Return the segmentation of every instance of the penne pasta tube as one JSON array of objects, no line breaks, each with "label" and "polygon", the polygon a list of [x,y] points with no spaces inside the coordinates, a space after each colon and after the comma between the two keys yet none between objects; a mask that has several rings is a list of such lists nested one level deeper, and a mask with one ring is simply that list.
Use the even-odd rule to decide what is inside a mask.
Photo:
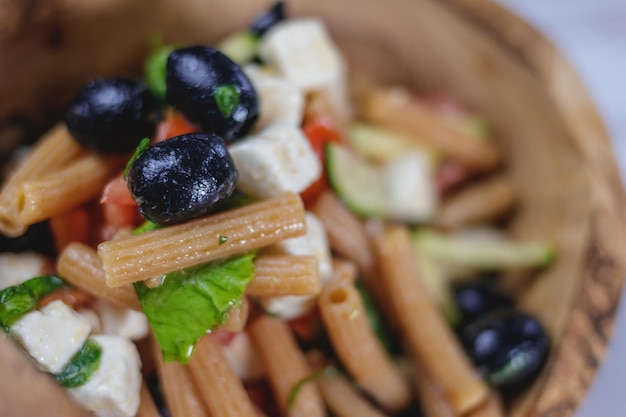
[{"label": "penne pasta tube", "polygon": [[[276,401],[284,414],[290,417],[317,417],[326,415],[322,399],[317,387],[314,383],[305,383],[298,388],[300,383],[312,374],[307,362],[287,324],[280,319],[264,315],[260,317],[250,324],[248,328],[250,337],[260,356]],[[297,389],[296,393],[291,391]],[[293,394],[296,397],[290,398]]]},{"label": "penne pasta tube", "polygon": [[422,368],[418,365],[414,365],[414,382],[419,403],[425,417],[458,417],[459,415],[455,412],[442,390]]},{"label": "penne pasta tube", "polygon": [[243,331],[247,323],[249,312],[249,303],[247,298],[243,297],[242,301],[240,306],[234,307],[229,310],[227,318],[225,322],[219,326],[219,330],[230,332],[238,332]]},{"label": "penne pasta tube", "polygon": [[96,296],[119,306],[131,308],[140,311],[141,309],[135,291],[131,285],[125,285],[114,288],[108,287],[105,282],[105,276],[101,261],[95,249],[83,243],[75,242],[66,246],[60,255],[57,261],[57,270],[61,277],[75,286],[80,288]]},{"label": "penne pasta tube", "polygon": [[355,282],[358,276],[358,271],[356,266],[353,262],[343,259],[336,257],[332,258],[333,274],[333,280],[335,281],[353,283]]},{"label": "penne pasta tube", "polygon": [[140,405],[138,410],[135,417],[161,417],[160,413],[155,404],[146,382],[144,381],[141,388],[140,395]]},{"label": "penne pasta tube", "polygon": [[192,378],[188,367],[177,362],[171,362],[165,363],[162,359],[160,350],[155,341],[153,348],[160,384],[169,412],[172,417],[213,417],[209,413],[200,397],[200,394]]},{"label": "penne pasta tube", "polygon": [[254,203],[240,208],[219,213],[184,223],[166,227],[145,233],[101,243],[98,247],[98,254],[102,260],[108,286],[114,287],[158,276],[188,267],[264,247],[287,238],[298,236],[304,233],[306,228],[303,205],[299,195],[287,193],[279,197]]},{"label": "penne pasta tube", "polygon": [[360,109],[365,119],[388,126],[425,141],[434,148],[474,170],[483,172],[491,169],[498,165],[502,158],[501,154],[493,144],[473,137],[461,130],[442,122],[434,111],[418,101],[411,98],[407,91],[399,89],[386,89],[372,88],[363,93],[361,98]]},{"label": "penne pasta tube", "polygon": [[456,228],[472,224],[492,222],[499,219],[513,208],[517,200],[517,194],[512,183],[503,177],[496,177],[466,187],[451,195],[443,201],[435,219],[435,224],[443,228]]},{"label": "penne pasta tube", "polygon": [[241,381],[237,376],[223,353],[221,344],[213,337],[205,335],[196,346],[188,368],[204,403],[209,411],[210,417],[255,417],[256,413],[254,406]]},{"label": "penne pasta tube", "polygon": [[468,417],[504,417],[505,414],[501,400],[498,394],[492,391],[485,402],[481,405],[467,414]]},{"label": "penne pasta tube", "polygon": [[60,169],[85,151],[71,136],[63,124],[59,124],[42,137],[32,151],[18,166],[4,183],[0,192],[0,233],[13,237],[21,235],[26,230],[26,225],[19,221],[17,201],[15,195],[16,191],[21,184],[26,181],[43,178],[47,175]]},{"label": "penne pasta tube", "polygon": [[406,408],[411,400],[409,385],[388,355],[371,327],[358,290],[351,283],[338,281],[329,283],[324,289],[318,300],[319,310],[332,345],[343,365],[361,388],[377,401],[384,409],[394,413]]},{"label": "penne pasta tube", "polygon": [[339,417],[386,417],[385,413],[375,407],[361,395],[347,379],[339,374],[322,375],[317,382],[321,393],[328,407],[334,416]]},{"label": "penne pasta tube", "polygon": [[382,276],[395,316],[398,321],[410,352],[423,368],[441,388],[456,413],[463,414],[478,406],[487,398],[488,388],[476,372],[433,300],[429,298],[427,290],[420,276],[418,261],[412,247],[409,232],[404,226],[388,227],[374,242]]},{"label": "penne pasta tube", "polygon": [[268,297],[290,295],[313,295],[318,294],[321,290],[321,281],[318,269],[318,261],[316,257],[312,255],[266,255],[257,258],[254,262],[255,270],[255,276],[246,289],[246,294],[253,296]]}]

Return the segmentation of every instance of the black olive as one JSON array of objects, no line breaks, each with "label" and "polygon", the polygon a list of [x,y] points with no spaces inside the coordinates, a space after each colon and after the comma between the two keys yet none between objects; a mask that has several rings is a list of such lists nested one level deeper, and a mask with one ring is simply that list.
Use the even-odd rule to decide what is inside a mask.
[{"label": "black olive", "polygon": [[172,51],[167,59],[166,90],[166,101],[204,130],[221,136],[228,142],[245,134],[258,118],[259,108],[257,95],[250,81],[238,65],[216,49],[203,46],[194,46]]},{"label": "black olive", "polygon": [[126,153],[132,151],[143,138],[153,136],[159,117],[159,106],[157,98],[151,93],[143,82],[134,79],[118,78],[102,78],[93,80],[85,84],[72,101],[65,115],[65,121],[68,128],[75,139],[84,146],[105,153]]},{"label": "black olive", "polygon": [[282,1],[278,1],[270,8],[264,13],[258,16],[252,23],[249,28],[249,31],[253,34],[259,37],[263,36],[271,27],[285,19],[284,2]]},{"label": "black olive", "polygon": [[493,386],[499,390],[505,397],[509,398],[525,389],[536,379],[546,362],[550,349],[550,338],[539,321],[533,317],[514,309],[505,309],[492,312],[466,327],[461,334],[462,342],[480,374]]},{"label": "black olive", "polygon": [[473,322],[482,316],[490,312],[498,309],[512,307],[514,301],[508,296],[503,293],[493,285],[487,282],[481,281],[457,283],[452,287],[461,317],[461,319],[457,326],[460,329]]},{"label": "black olive", "polygon": [[126,181],[143,217],[153,222],[164,225],[184,222],[201,216],[208,213],[234,192],[237,176],[237,172],[233,161],[223,139],[216,135],[207,133],[194,133],[175,137],[159,143],[147,149],[137,157],[128,170]]}]

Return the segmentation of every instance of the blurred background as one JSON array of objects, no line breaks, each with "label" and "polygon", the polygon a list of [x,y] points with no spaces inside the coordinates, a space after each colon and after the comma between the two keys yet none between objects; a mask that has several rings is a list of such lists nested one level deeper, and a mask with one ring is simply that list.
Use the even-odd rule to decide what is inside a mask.
[{"label": "blurred background", "polygon": [[[494,0],[509,8],[540,30],[562,51],[578,71],[605,123],[613,142],[621,172],[622,180],[626,182],[626,0]],[[626,303],[622,302],[618,315],[613,337],[604,362],[589,393],[575,417],[626,417],[626,328]],[[622,299],[626,301],[626,290]]]}]

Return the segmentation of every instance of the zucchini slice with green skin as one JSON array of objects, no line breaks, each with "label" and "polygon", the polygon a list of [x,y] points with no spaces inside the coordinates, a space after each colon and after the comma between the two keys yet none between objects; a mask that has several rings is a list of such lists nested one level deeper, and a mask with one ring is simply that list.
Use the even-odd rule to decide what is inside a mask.
[{"label": "zucchini slice with green skin", "polygon": [[430,220],[435,213],[437,202],[437,197],[429,161],[420,152],[408,152],[392,159],[381,165],[375,165],[350,148],[339,144],[328,144],[326,150],[327,171],[330,184],[339,197],[349,209],[359,216],[380,218],[386,220],[394,220],[412,223],[420,223]]},{"label": "zucchini slice with green skin", "polygon": [[412,235],[416,247],[436,260],[453,264],[460,267],[476,270],[523,269],[529,269],[549,266],[556,259],[556,249],[551,244],[540,242],[515,240],[505,237],[501,239],[472,239],[466,236],[445,235],[431,230],[418,230]]},{"label": "zucchini slice with green skin", "polygon": [[351,211],[360,216],[369,217],[386,218],[387,210],[384,179],[380,168],[370,164],[349,148],[338,144],[327,144],[326,149],[326,155],[327,171],[330,184],[338,196]]}]

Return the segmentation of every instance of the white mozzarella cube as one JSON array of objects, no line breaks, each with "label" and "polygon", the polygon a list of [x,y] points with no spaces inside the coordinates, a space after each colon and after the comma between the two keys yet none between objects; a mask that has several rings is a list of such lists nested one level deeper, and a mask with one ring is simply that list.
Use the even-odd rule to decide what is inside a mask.
[{"label": "white mozzarella cube", "polygon": [[49,272],[51,263],[48,258],[40,254],[32,252],[26,252],[22,253],[0,253],[0,289],[12,286],[18,285],[31,278],[43,275]]},{"label": "white mozzarella cube", "polygon": [[300,19],[291,19],[278,23],[264,35],[259,46],[259,53],[265,61],[276,67],[278,71],[290,81],[304,91],[308,91],[324,87],[343,76],[345,66],[341,56],[327,32],[323,22],[313,18],[302,18]]},{"label": "white mozzarella cube", "polygon": [[78,402],[100,417],[134,417],[140,404],[140,391],[142,383],[141,362],[135,344],[125,337],[109,335],[97,335],[90,338],[95,341],[102,347],[102,354],[99,366],[86,383],[78,387],[67,389],[68,393]]},{"label": "white mozzarella cube", "polygon": [[316,300],[316,296],[305,295],[301,296],[286,296],[262,298],[260,302],[265,310],[284,319],[288,320],[300,317],[306,314],[315,306]]},{"label": "white mozzarella cube", "polygon": [[392,159],[385,167],[383,176],[385,180],[389,213],[390,217],[396,220],[411,222],[424,222],[430,220],[434,215],[438,204],[438,200],[433,171],[427,155],[417,152],[410,152]]},{"label": "white mozzarella cube", "polygon": [[282,253],[294,255],[313,255],[317,258],[321,280],[325,284],[332,276],[332,261],[330,248],[324,226],[320,219],[314,213],[306,211],[305,216],[307,231],[305,235],[292,238],[286,239],[276,244],[272,250]]},{"label": "white mozzarella cube", "polygon": [[98,312],[102,326],[102,333],[106,334],[123,336],[133,340],[139,340],[147,336],[149,329],[149,325],[146,317],[144,313],[128,308],[123,308],[102,300],[98,300],[94,305],[94,309]]},{"label": "white mozzarella cube", "polygon": [[244,67],[244,71],[255,88],[259,101],[260,110],[259,117],[254,126],[256,130],[262,129],[274,123],[287,123],[295,126],[299,126],[302,120],[305,101],[303,92],[296,86],[285,78],[270,74],[265,71],[256,65],[249,65]]},{"label": "white mozzarella cube", "polygon": [[38,311],[32,311],[23,316],[10,327],[10,335],[30,354],[43,370],[52,373],[59,373],[71,358],[82,346],[89,335],[91,328],[89,321],[74,311],[60,300],[54,300]]},{"label": "white mozzarella cube", "polygon": [[264,373],[262,363],[246,332],[238,332],[228,344],[224,346],[224,353],[236,374],[244,381],[250,381],[260,378]]},{"label": "white mozzarella cube", "polygon": [[273,198],[285,192],[301,193],[321,175],[322,166],[320,162],[304,134],[298,127],[281,123],[271,126],[253,135],[242,139],[229,146],[229,150],[238,171],[238,187],[243,191],[253,196],[261,198]]}]

